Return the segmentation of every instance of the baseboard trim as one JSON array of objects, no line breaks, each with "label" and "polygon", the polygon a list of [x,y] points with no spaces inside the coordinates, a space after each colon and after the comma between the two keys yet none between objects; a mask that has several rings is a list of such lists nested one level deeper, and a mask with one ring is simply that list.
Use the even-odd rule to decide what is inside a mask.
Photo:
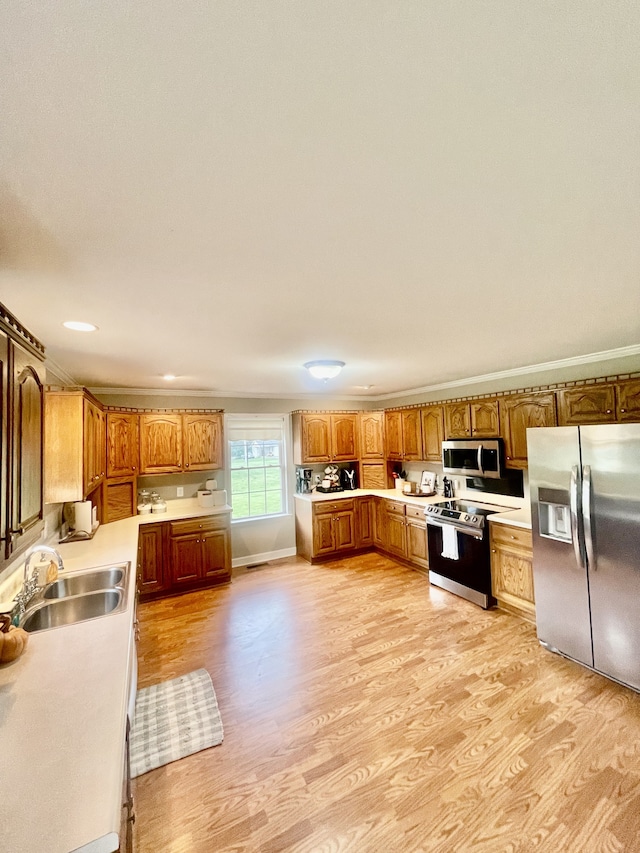
[{"label": "baseboard trim", "polygon": [[293,556],[295,556],[297,552],[295,547],[291,547],[274,551],[260,553],[232,559],[232,568],[239,568],[255,564],[262,563],[277,559]]}]

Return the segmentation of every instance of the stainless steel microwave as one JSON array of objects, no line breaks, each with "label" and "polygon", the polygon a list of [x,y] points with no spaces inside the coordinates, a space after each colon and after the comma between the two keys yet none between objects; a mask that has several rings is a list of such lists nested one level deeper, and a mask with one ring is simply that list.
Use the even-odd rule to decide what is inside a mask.
[{"label": "stainless steel microwave", "polygon": [[501,438],[493,439],[463,439],[447,440],[442,442],[442,455],[443,473],[473,477],[500,478],[503,474],[503,447]]}]

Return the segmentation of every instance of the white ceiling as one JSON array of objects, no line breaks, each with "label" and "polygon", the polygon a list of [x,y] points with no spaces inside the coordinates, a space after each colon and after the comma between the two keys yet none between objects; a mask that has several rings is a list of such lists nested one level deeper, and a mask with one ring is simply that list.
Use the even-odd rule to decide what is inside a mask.
[{"label": "white ceiling", "polygon": [[[291,396],[322,389],[300,366],[310,358],[338,358],[348,364],[330,392],[367,397],[640,344],[640,3],[617,0],[572,2],[433,2],[206,0],[132,0],[32,2],[4,0],[0,14],[0,300],[45,343],[53,361],[81,383],[92,387],[161,388],[165,371],[179,375],[173,387],[224,394]],[[67,332],[60,324],[67,319],[91,320],[101,327],[93,336]]]}]

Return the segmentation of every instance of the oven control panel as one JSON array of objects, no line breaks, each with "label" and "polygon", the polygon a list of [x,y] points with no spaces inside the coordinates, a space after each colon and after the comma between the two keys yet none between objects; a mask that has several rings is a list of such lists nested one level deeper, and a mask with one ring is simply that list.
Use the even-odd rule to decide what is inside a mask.
[{"label": "oven control panel", "polygon": [[460,524],[464,524],[478,529],[484,527],[484,516],[468,513],[462,510],[436,504],[429,504],[425,509],[425,515],[445,521],[449,521]]}]

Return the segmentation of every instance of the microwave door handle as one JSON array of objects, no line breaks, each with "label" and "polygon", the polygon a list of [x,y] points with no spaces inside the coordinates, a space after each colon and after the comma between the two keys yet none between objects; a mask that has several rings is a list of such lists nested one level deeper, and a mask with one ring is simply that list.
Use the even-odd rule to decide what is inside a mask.
[{"label": "microwave door handle", "polygon": [[480,475],[484,475],[484,471],[482,463],[483,445],[479,444],[477,451],[477,467]]},{"label": "microwave door handle", "polygon": [[597,567],[593,536],[592,515],[592,475],[590,466],[584,465],[583,470],[582,497],[582,516],[587,559],[589,570],[596,571]]},{"label": "microwave door handle", "polygon": [[570,485],[570,516],[572,540],[576,562],[579,568],[586,570],[580,538],[578,507],[578,465],[572,466]]}]

